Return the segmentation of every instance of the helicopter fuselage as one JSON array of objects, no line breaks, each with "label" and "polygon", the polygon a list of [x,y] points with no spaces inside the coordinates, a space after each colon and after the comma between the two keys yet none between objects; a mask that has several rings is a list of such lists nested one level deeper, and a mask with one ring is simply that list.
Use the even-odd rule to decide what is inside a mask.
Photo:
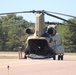
[{"label": "helicopter fuselage", "polygon": [[[54,61],[56,58],[55,57],[57,53],[61,58],[61,55],[63,56],[64,53],[64,48],[61,43],[61,39],[59,34],[55,32],[57,31],[55,29],[51,27],[46,29],[45,25],[44,22],[45,24],[44,19],[44,14],[42,13],[37,13],[36,16],[35,31],[33,35],[32,33],[31,35],[32,31],[33,30],[27,29],[27,33],[30,34],[29,36],[27,39],[26,44],[25,54],[29,55],[27,56],[34,59],[34,58],[38,59],[36,58],[49,58],[53,57]],[[62,56],[62,60],[63,58]]]}]

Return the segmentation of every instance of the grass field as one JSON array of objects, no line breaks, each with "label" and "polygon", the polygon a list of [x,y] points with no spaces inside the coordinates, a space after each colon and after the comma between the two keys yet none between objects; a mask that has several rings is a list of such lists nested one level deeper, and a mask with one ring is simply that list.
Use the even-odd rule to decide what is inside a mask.
[{"label": "grass field", "polygon": [[0,56],[0,59],[18,59],[18,56]]},{"label": "grass field", "polygon": [[[18,52],[0,52],[0,59],[18,59],[19,57]],[[21,56],[24,56],[24,52],[22,52],[23,55]]]},{"label": "grass field", "polygon": [[63,53],[66,55],[76,55],[76,53]]},{"label": "grass field", "polygon": [[12,52],[8,51],[10,52],[4,52],[6,51],[2,52],[4,51],[0,51],[0,54],[18,54],[18,52]]}]

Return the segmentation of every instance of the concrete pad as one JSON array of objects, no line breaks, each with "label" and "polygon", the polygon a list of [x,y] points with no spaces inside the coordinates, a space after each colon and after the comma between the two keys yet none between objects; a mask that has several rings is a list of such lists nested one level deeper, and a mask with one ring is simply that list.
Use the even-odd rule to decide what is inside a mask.
[{"label": "concrete pad", "polygon": [[[66,55],[65,54],[64,59],[65,60],[61,61],[49,59],[37,60],[39,59],[35,60],[37,59],[28,59],[30,58],[26,59],[0,59],[0,75],[8,75],[9,72],[9,75],[76,75],[76,55]],[[7,68],[8,64],[10,66],[9,71]]]}]

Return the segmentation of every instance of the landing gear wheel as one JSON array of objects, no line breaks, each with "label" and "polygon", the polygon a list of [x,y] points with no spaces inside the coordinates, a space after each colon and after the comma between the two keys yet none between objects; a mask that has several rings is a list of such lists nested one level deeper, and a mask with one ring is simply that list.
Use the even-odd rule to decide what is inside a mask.
[{"label": "landing gear wheel", "polygon": [[58,60],[60,60],[60,55],[58,55]]},{"label": "landing gear wheel", "polygon": [[58,60],[63,60],[63,55],[58,55]]},{"label": "landing gear wheel", "polygon": [[53,60],[56,60],[56,55],[54,53],[53,57]]},{"label": "landing gear wheel", "polygon": [[61,60],[63,60],[63,55],[61,55]]},{"label": "landing gear wheel", "polygon": [[28,56],[24,55],[24,59],[27,59],[27,57]]}]

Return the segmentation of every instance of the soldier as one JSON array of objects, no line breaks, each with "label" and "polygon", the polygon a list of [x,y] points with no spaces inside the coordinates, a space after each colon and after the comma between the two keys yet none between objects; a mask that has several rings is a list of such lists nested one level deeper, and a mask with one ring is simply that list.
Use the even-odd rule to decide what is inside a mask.
[{"label": "soldier", "polygon": [[19,47],[18,49],[19,59],[22,59],[22,47]]}]

